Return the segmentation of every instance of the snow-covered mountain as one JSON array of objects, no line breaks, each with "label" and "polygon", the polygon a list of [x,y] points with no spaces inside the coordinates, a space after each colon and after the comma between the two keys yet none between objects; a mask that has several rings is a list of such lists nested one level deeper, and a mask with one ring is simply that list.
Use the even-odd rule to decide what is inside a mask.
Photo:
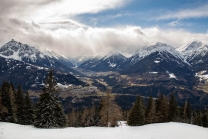
[{"label": "snow-covered mountain", "polygon": [[178,51],[182,53],[187,61],[188,62],[192,65],[193,69],[197,72],[204,70],[207,70],[208,68],[206,65],[208,64],[208,45],[203,43],[199,41],[195,41],[193,42],[188,44],[181,47],[177,48]]},{"label": "snow-covered mountain", "polygon": [[127,58],[121,54],[116,52],[111,52],[109,53],[103,57],[100,57],[98,56],[94,58],[89,59],[82,63],[82,64],[78,67],[86,70],[99,71],[117,71],[122,69],[124,63],[126,62]]},{"label": "snow-covered mountain", "polygon": [[74,66],[71,61],[63,56],[59,55],[52,50],[47,50],[43,53],[46,55],[50,57],[51,58],[55,58],[56,59],[63,64],[70,67],[74,67]]},{"label": "snow-covered mountain", "polygon": [[0,57],[6,58],[7,59],[11,59],[21,61],[35,65],[42,67],[50,68],[53,69],[65,72],[70,72],[74,74],[78,74],[79,73],[75,70],[69,67],[69,66],[73,65],[68,60],[63,57],[58,55],[51,51],[50,53],[48,50],[47,54],[45,54],[41,52],[37,49],[26,44],[23,44],[12,39],[12,40],[7,43],[0,48]]},{"label": "snow-covered mountain", "polygon": [[132,65],[143,59],[148,56],[152,54],[153,53],[157,52],[162,53],[168,53],[174,57],[183,61],[188,64],[183,55],[177,51],[176,51],[174,47],[163,43],[157,42],[155,45],[148,47],[144,49],[138,50],[137,53],[130,58],[130,64],[132,64]]},{"label": "snow-covered mountain", "polygon": [[67,59],[76,67],[80,66],[83,62],[93,58],[95,57],[91,56],[84,55],[85,56],[68,57]]},{"label": "snow-covered mountain", "polygon": [[186,60],[182,54],[175,50],[175,48],[169,45],[161,43],[156,43],[156,44],[147,48],[141,50],[137,52],[138,53],[129,58],[127,62],[125,63],[125,67],[120,72],[123,74],[156,74],[160,75],[161,74],[169,76],[169,78],[179,79],[179,78],[183,79],[187,79],[187,80],[193,77],[194,77],[194,73],[193,73],[190,65]]}]

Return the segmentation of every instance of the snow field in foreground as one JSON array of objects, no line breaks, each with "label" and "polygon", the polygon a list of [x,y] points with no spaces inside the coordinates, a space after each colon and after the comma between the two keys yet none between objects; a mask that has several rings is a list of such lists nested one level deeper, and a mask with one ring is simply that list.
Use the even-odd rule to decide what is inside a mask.
[{"label": "snow field in foreground", "polygon": [[96,127],[76,128],[70,127],[62,129],[41,129],[35,128],[32,126],[26,126],[15,124],[10,123],[0,122],[0,139],[139,139],[194,139],[208,139],[208,128],[205,128],[193,125],[181,123],[173,123],[175,122],[167,123],[153,124],[142,126],[135,127],[131,127],[127,126],[124,124],[121,126],[113,128],[109,127],[110,128],[104,127]]}]

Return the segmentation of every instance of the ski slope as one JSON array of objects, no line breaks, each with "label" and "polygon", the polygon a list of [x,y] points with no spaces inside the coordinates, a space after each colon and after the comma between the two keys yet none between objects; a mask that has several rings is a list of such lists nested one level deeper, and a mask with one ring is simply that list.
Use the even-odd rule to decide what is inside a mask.
[{"label": "ski slope", "polygon": [[143,126],[135,127],[131,127],[127,126],[124,124],[121,126],[113,128],[101,127],[96,127],[76,128],[72,128],[72,127],[61,129],[41,129],[35,128],[32,126],[25,126],[16,124],[0,122],[0,139],[208,139],[208,128],[205,128],[193,125],[186,124],[180,123],[176,123],[172,122],[170,123],[152,124]]}]

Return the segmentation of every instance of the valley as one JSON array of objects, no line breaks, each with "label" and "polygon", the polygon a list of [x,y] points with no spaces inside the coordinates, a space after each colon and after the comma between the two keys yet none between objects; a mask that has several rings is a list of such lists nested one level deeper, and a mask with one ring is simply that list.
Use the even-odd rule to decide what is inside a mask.
[{"label": "valley", "polygon": [[[57,88],[59,93],[59,97],[65,105],[65,108],[70,108],[78,106],[81,110],[84,107],[88,107],[98,102],[107,88],[112,88],[112,92],[116,97],[121,106],[122,102],[127,100],[129,104],[125,107],[130,107],[135,100],[136,96],[139,95],[146,97],[152,96],[156,98],[158,95],[163,94],[168,97],[169,97],[173,91],[180,105],[183,105],[186,100],[190,101],[193,107],[200,108],[202,109],[208,105],[208,88],[206,83],[207,77],[207,68],[206,63],[208,63],[207,57],[208,53],[207,45],[200,42],[193,42],[177,49],[170,45],[158,42],[154,45],[137,51],[128,58],[117,52],[111,52],[103,56],[98,56],[94,57],[90,56],[86,56],[73,58],[66,58],[57,54],[53,51],[49,50],[42,52],[37,49],[26,44],[23,44],[12,39],[12,40],[0,48],[0,76],[1,74],[0,81],[1,85],[5,81],[11,82],[16,86],[20,84],[24,90],[28,90],[31,97],[35,103],[37,100],[45,81],[45,77],[51,68],[54,72],[57,83]],[[124,96],[131,96],[130,100]],[[70,103],[64,103],[70,99]]]}]

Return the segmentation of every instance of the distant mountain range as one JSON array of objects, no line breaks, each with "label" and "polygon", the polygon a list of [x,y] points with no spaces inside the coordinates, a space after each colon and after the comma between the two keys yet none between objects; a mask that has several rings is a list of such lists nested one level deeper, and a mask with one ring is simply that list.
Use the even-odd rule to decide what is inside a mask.
[{"label": "distant mountain range", "polygon": [[[53,51],[48,50],[43,53],[37,49],[26,44],[23,44],[14,40],[11,40],[0,48],[1,75],[0,79],[1,82],[7,79],[11,80],[13,78],[12,74],[15,74],[19,72],[12,73],[21,69],[24,73],[20,72],[22,77],[25,74],[29,74],[24,78],[29,78],[32,71],[38,74],[40,70],[48,71],[48,69],[52,69],[60,73],[70,75],[76,75],[83,76],[83,74],[71,67],[75,66],[82,69],[90,71],[101,72],[114,71],[124,75],[143,74],[150,74],[167,75],[170,79],[174,80],[178,80],[182,79],[188,82],[195,77],[200,73],[200,78],[205,77],[207,73],[208,67],[208,45],[204,44],[201,42],[196,41],[178,48],[159,42],[152,46],[136,51],[135,54],[128,58],[121,54],[117,52],[111,52],[104,56],[98,56],[94,57],[88,56],[83,56],[72,58],[66,58],[57,54]],[[28,87],[29,89],[29,85],[24,85]],[[78,84],[82,84],[81,82]]]},{"label": "distant mountain range", "polygon": [[[207,72],[208,66],[208,45],[202,43],[202,42],[195,41],[189,44],[188,44],[176,49],[172,46],[159,42],[152,46],[137,51],[134,55],[129,58],[127,58],[121,54],[117,53],[110,53],[103,57],[96,57],[86,60],[78,67],[86,70],[97,71],[116,71],[122,74],[141,74],[146,73],[151,74],[162,73],[170,75],[174,75],[176,78],[178,77],[187,79],[194,78],[196,73],[203,71],[204,76]],[[173,76],[169,76],[172,78]]]}]

